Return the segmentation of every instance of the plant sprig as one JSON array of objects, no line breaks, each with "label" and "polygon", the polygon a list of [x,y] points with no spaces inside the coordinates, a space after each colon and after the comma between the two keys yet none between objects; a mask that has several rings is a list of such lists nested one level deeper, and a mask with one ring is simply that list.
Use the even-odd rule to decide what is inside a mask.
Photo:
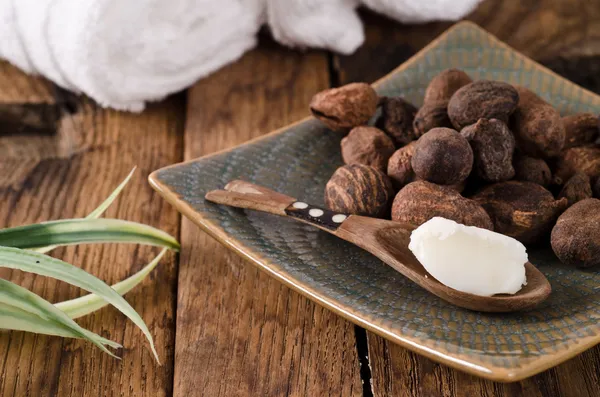
[{"label": "plant sprig", "polygon": [[[175,238],[157,229],[143,224],[115,219],[98,219],[115,200],[133,175],[134,169],[103,203],[84,219],[71,219],[47,222],[4,229],[0,229],[0,267],[16,269],[58,279],[79,287],[93,293],[88,295],[54,305],[30,291],[6,280],[0,279],[0,328],[76,338],[88,340],[110,355],[115,356],[105,347],[120,348],[119,344],[115,343],[79,326],[73,319],[83,316],[111,304],[133,321],[142,331],[148,340],[155,358],[159,360],[150,332],[145,323],[136,311],[121,296],[139,284],[156,266],[168,249],[179,251],[179,244]],[[68,263],[44,254],[59,246],[86,243],[106,243],[104,242],[134,243],[164,247],[159,255],[137,273],[111,287],[96,277]]]}]

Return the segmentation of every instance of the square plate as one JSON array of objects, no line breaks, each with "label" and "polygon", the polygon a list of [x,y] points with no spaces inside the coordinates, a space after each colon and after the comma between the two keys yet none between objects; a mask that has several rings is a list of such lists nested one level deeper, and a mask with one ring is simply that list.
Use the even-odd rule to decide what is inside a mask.
[{"label": "square plate", "polygon": [[[359,325],[427,357],[473,374],[497,381],[516,381],[535,374],[562,362],[600,342],[600,272],[574,269],[560,264],[549,249],[530,252],[531,261],[547,276],[553,287],[552,296],[534,311],[512,314],[485,314],[457,308],[426,292],[365,251],[310,226],[272,215],[215,205],[204,200],[206,191],[221,188],[232,179],[243,179],[317,205],[323,205],[323,189],[330,176],[342,163],[339,148],[340,136],[329,131],[314,119],[309,118],[235,148],[156,171],[150,177],[151,184],[182,213],[226,246],[299,292]],[[421,106],[426,85],[435,75],[447,68],[460,68],[476,79],[494,79],[527,86],[558,108],[562,114],[577,112],[600,113],[600,97],[575,85],[515,51],[472,23],[462,22],[453,27],[405,63],[373,85],[381,95],[402,96]]]}]

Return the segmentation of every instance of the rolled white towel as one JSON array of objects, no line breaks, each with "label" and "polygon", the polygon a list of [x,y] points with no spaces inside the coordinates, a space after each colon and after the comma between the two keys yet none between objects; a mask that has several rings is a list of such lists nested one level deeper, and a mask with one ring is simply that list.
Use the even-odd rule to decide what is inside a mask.
[{"label": "rolled white towel", "polygon": [[[78,87],[70,83],[61,72],[58,61],[63,59],[57,59],[56,56],[61,54],[53,53],[53,48],[49,40],[48,30],[52,8],[55,4],[54,0],[14,0],[13,5],[18,39],[22,45],[31,64],[34,71],[43,75],[57,84],[67,89],[78,91]],[[64,25],[65,19],[62,19]]]},{"label": "rolled white towel", "polygon": [[19,32],[17,28],[17,18],[16,16],[17,8],[13,0],[0,0],[0,58],[8,60],[16,66],[28,73],[37,73],[30,61],[28,56],[25,52],[25,48],[19,37]]},{"label": "rolled white towel", "polygon": [[362,3],[373,10],[404,23],[422,23],[430,21],[449,21],[458,20],[472,11],[482,0],[400,0],[362,0]]},{"label": "rolled white towel", "polygon": [[[104,106],[135,111],[143,110],[146,101],[154,101],[185,88],[204,76],[237,59],[256,44],[256,35],[261,26],[267,21],[276,40],[291,47],[318,47],[345,54],[352,53],[364,40],[362,25],[356,13],[358,0],[140,0],[134,1],[104,0],[0,0],[0,56],[27,72],[45,76],[60,86],[78,93],[83,92]],[[361,0],[369,7],[405,22],[414,21],[420,22],[438,19],[457,19],[470,11],[479,0]]]},{"label": "rolled white towel", "polygon": [[71,83],[103,105],[136,111],[143,109],[145,101],[159,100],[168,94],[185,88],[198,79],[235,60],[256,44],[256,34],[261,24],[262,13],[256,1],[224,0],[169,0],[145,0],[142,7],[139,1],[99,0],[76,1],[68,0],[55,0],[49,14],[48,31],[50,46],[59,68]]},{"label": "rolled white towel", "polygon": [[355,10],[357,2],[346,0],[267,0],[268,23],[275,39],[282,44],[294,47],[312,47],[332,49],[343,54],[349,54],[355,51],[364,41],[364,36],[362,24]]}]

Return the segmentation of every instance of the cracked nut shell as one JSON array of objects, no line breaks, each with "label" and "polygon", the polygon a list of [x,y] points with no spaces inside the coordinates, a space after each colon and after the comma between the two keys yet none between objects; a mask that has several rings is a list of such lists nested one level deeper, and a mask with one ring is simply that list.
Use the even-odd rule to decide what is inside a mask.
[{"label": "cracked nut shell", "polygon": [[534,157],[548,158],[559,155],[564,146],[566,137],[565,129],[561,118],[559,112],[537,95],[528,89],[520,86],[516,86],[519,96],[519,103],[513,115],[511,127],[517,141],[517,145],[524,153]]},{"label": "cracked nut shell", "polygon": [[388,161],[387,174],[390,178],[394,186],[398,189],[415,180],[415,175],[411,163],[412,158],[416,145],[416,140],[395,151]]},{"label": "cracked nut shell", "polygon": [[415,116],[413,124],[413,128],[416,138],[420,137],[432,129],[442,127],[449,128],[453,128],[447,113],[448,100],[436,101],[426,102],[418,111]]},{"label": "cracked nut shell", "polygon": [[594,143],[600,134],[599,118],[590,113],[578,113],[578,114],[561,117],[564,127],[566,136],[564,148],[576,147]]},{"label": "cracked nut shell", "polygon": [[343,213],[383,218],[389,215],[390,204],[394,196],[394,191],[390,180],[384,173],[372,167],[358,164],[352,164],[343,166],[337,169],[326,185],[325,190],[325,204],[330,210]]},{"label": "cracked nut shell", "polygon": [[417,111],[416,107],[411,104],[402,98],[398,97],[385,97],[380,101],[381,109],[381,116],[378,120],[376,125],[390,137],[398,147],[403,146],[416,139],[413,129],[413,123],[415,115]]},{"label": "cracked nut shell", "polygon": [[455,221],[462,224],[493,230],[493,225],[490,218],[484,209],[477,203],[460,195],[457,191],[448,186],[442,186],[424,181],[415,181],[405,186],[395,197],[392,207],[392,220],[411,224],[415,226],[419,226],[434,217],[438,216]]},{"label": "cracked nut shell", "polygon": [[516,108],[519,101],[519,96],[515,88],[506,83],[486,80],[479,80],[464,86],[455,92],[448,104],[448,115],[455,128],[459,130],[469,125],[476,123],[480,118],[497,119],[507,123],[510,116]]},{"label": "cracked nut shell", "polygon": [[456,131],[448,128],[434,128],[421,137],[417,142],[415,150],[411,162],[412,167],[417,177],[427,181],[443,185],[453,185],[464,181],[469,175],[472,169],[473,163],[473,152],[469,143],[465,138]]},{"label": "cracked nut shell", "polygon": [[341,140],[341,153],[345,164],[362,164],[371,166],[382,171],[386,170],[389,158],[395,152],[395,147],[390,137],[380,130],[374,127],[364,126],[360,126],[352,129],[348,135]]},{"label": "cracked nut shell", "polygon": [[365,83],[351,83],[338,88],[333,88],[322,91],[316,94],[312,99],[310,106],[310,110],[312,114],[329,128],[338,131],[347,131],[353,127],[366,124],[375,113],[378,105],[378,96],[372,87]]},{"label": "cracked nut shell", "polygon": [[506,124],[499,120],[493,119],[480,119],[475,124],[463,128],[460,133],[464,137],[469,141],[474,155],[474,169],[478,177],[483,180],[489,182],[497,182],[509,180],[514,177],[515,171],[512,164],[515,141],[513,136]]},{"label": "cracked nut shell", "polygon": [[514,157],[513,166],[515,170],[515,174],[514,179],[520,181],[535,183],[544,187],[548,187],[552,180],[552,173],[548,165],[545,160],[531,157],[521,154],[515,154]]},{"label": "cracked nut shell", "polygon": [[566,198],[568,201],[568,205],[569,207],[578,202],[585,199],[592,197],[592,189],[590,179],[586,173],[578,172],[569,179],[565,184],[559,194],[557,198]]},{"label": "cracked nut shell", "polygon": [[596,199],[585,199],[575,204],[562,214],[558,219],[552,231],[551,238],[551,243],[553,251],[562,262],[569,265],[579,267],[586,268],[600,265],[600,200]]},{"label": "cracked nut shell", "polygon": [[456,69],[447,69],[435,76],[430,82],[425,92],[424,99],[424,103],[429,103],[437,101],[448,101],[457,90],[466,85],[472,82],[472,79],[463,71]]},{"label": "cracked nut shell", "polygon": [[508,181],[494,184],[486,187],[473,197],[488,213],[493,222],[495,231],[514,238],[525,244],[532,244],[540,241],[551,229],[559,214],[567,208],[567,198],[555,200],[552,194],[541,186],[530,182]]}]

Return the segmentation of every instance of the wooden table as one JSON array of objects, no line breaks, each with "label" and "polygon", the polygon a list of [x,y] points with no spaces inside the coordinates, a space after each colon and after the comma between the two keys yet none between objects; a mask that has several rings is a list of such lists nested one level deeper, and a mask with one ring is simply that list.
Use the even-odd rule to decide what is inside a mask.
[{"label": "wooden table", "polygon": [[[285,287],[237,257],[178,214],[147,186],[146,176],[155,169],[235,145],[306,116],[310,97],[320,89],[356,80],[373,81],[401,63],[449,26],[449,22],[412,26],[398,24],[364,11],[367,43],[352,56],[342,57],[319,51],[300,52],[284,49],[264,37],[259,47],[235,63],[197,83],[185,93],[177,94],[137,115],[103,109],[87,99],[77,99],[53,89],[47,82],[25,76],[5,64],[0,65],[0,116],[21,124],[17,132],[0,136],[0,227],[87,214],[110,192],[135,164],[139,167],[136,177],[107,215],[152,224],[180,238],[183,248],[178,256],[170,254],[143,284],[125,297],[148,323],[164,365],[157,366],[140,331],[111,307],[81,319],[81,325],[123,344],[119,362],[86,342],[15,332],[0,332],[0,396],[8,396],[302,396],[600,396],[600,350],[599,346],[557,367],[520,383],[504,384],[485,381],[435,363],[357,327]],[[588,88],[600,92],[600,2],[596,0],[499,1],[487,0],[469,17],[521,51],[541,61]],[[111,283],[132,274],[151,259],[155,249],[107,245],[71,247],[55,250],[55,256],[76,264]],[[2,270],[0,277],[7,277],[55,302],[77,296],[81,291],[50,279]],[[40,127],[60,116],[58,132],[52,135]]]}]

